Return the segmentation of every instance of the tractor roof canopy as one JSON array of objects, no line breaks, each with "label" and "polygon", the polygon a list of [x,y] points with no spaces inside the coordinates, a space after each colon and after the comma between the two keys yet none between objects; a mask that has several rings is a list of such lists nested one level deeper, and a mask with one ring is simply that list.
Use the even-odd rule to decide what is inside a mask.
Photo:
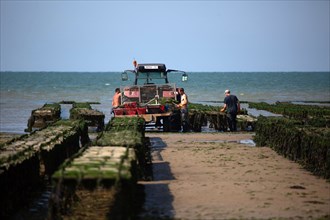
[{"label": "tractor roof canopy", "polygon": [[187,76],[185,72],[183,71],[178,70],[166,69],[166,65],[165,64],[157,63],[150,63],[146,64],[138,64],[134,70],[125,70],[122,74],[122,80],[127,82],[128,78],[128,74],[132,72],[135,76],[134,85],[158,84],[167,84],[169,83],[167,75],[168,72],[181,72],[186,79],[185,81],[187,80]]},{"label": "tractor roof canopy", "polygon": [[166,72],[166,65],[164,64],[138,64],[137,69],[138,72]]}]

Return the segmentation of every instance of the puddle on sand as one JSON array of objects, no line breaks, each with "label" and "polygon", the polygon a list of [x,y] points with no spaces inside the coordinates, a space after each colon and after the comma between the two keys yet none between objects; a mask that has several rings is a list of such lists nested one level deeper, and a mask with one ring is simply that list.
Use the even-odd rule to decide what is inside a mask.
[{"label": "puddle on sand", "polygon": [[245,140],[240,140],[239,143],[242,144],[247,145],[253,147],[257,146],[256,145],[256,144],[253,140],[249,139],[243,139]]}]

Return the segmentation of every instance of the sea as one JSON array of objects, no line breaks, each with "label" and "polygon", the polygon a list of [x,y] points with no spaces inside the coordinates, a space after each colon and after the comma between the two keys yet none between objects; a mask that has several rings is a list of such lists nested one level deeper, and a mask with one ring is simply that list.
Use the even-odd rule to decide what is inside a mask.
[{"label": "sea", "polygon": [[[87,102],[94,102],[100,104],[92,104],[92,107],[104,113],[106,123],[111,117],[111,103],[115,88],[126,85],[133,84],[134,78],[132,74],[127,81],[121,81],[121,72],[0,72],[0,132],[20,133],[24,134],[25,129],[32,110],[42,107],[46,103],[51,103],[64,101]],[[272,103],[279,102],[315,103],[319,102],[321,103],[330,102],[330,72],[188,72],[188,81],[182,82],[181,74],[175,73],[168,73],[170,83],[175,83],[177,87],[182,87],[184,88],[190,102],[199,103],[207,105],[222,106],[224,97],[224,91],[229,88],[232,94],[236,95],[241,102],[263,102]],[[72,105],[62,104],[62,118],[69,118],[69,110]]]}]

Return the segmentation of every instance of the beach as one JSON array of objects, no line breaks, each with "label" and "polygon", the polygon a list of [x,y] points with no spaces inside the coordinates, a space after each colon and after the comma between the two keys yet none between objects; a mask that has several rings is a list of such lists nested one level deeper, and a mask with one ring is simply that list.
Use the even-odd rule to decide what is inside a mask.
[{"label": "beach", "polygon": [[[141,209],[137,214],[140,219],[240,219],[330,219],[330,183],[325,179],[314,175],[305,169],[298,163],[283,157],[268,147],[256,147],[253,141],[255,132],[234,132],[170,133],[146,132],[146,136],[150,141],[151,147],[153,179],[149,181],[139,181],[138,185],[142,187],[144,196],[140,205]],[[0,143],[7,141],[19,135],[1,132]]]},{"label": "beach", "polygon": [[330,184],[324,179],[318,177],[305,170],[299,164],[281,156],[268,147],[257,147],[250,144],[241,144],[253,139],[254,133],[221,133],[146,133],[152,143],[154,181],[142,181],[138,183],[144,185],[146,195],[142,213],[140,217],[186,219],[316,219],[323,217],[330,219]]}]

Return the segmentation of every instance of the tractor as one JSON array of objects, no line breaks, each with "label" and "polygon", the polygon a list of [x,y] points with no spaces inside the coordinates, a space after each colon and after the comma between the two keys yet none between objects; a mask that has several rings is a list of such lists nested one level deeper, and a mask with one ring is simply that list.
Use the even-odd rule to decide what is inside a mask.
[{"label": "tractor", "polygon": [[185,71],[166,69],[166,64],[160,64],[152,63],[150,64],[136,64],[135,69],[133,70],[125,70],[121,75],[123,81],[127,81],[129,73],[135,76],[133,85],[125,86],[121,86],[121,106],[113,109],[114,117],[143,117],[146,122],[146,129],[152,127],[153,129],[162,130],[166,132],[177,131],[181,131],[181,121],[180,110],[175,106],[179,102],[177,89],[175,83],[169,83],[168,76],[168,72],[175,72],[182,73],[182,81],[187,81],[188,77]]}]

